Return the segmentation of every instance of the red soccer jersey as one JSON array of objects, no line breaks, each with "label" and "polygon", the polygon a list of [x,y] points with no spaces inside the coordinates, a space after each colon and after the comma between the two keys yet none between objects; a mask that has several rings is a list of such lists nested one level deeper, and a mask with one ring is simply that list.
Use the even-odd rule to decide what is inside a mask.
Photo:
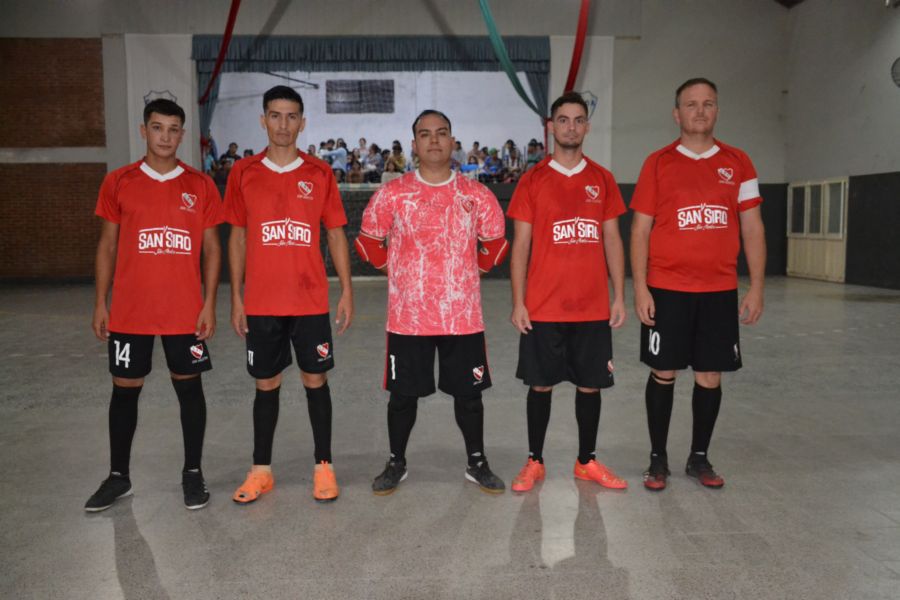
[{"label": "red soccer jersey", "polygon": [[531,320],[557,322],[608,320],[610,315],[609,302],[608,274],[602,234],[602,222],[618,217],[626,210],[612,172],[585,158],[574,168],[568,169],[547,157],[524,174],[517,185],[507,211],[508,217],[532,224],[531,256],[528,267],[525,302]]},{"label": "red soccer jersey", "polygon": [[654,223],[651,231],[647,282],[649,286],[677,291],[698,292],[724,291],[737,288],[737,258],[740,248],[739,213],[759,205],[763,201],[759,194],[757,174],[749,158],[743,151],[716,141],[714,147],[702,154],[695,154],[676,141],[650,155],[645,161],[630,205],[631,209],[653,217]]},{"label": "red soccer jersey", "polygon": [[222,203],[218,191],[210,177],[179,162],[175,169],[164,175],[159,174],[141,160],[108,173],[101,186],[95,213],[106,220],[119,225],[116,264],[113,283],[109,330],[117,333],[165,335],[194,333],[202,303],[200,260],[204,230],[222,222]]},{"label": "red soccer jersey", "polygon": [[376,238],[388,238],[388,332],[408,335],[461,335],[482,332],[484,328],[481,306],[479,267],[477,263],[477,239],[490,240],[504,237],[505,227],[502,210],[493,194],[484,185],[453,173],[448,181],[441,184],[428,184],[415,171],[383,185],[373,196],[364,212],[361,231]]},{"label": "red soccer jersey", "polygon": [[245,313],[250,315],[295,316],[327,313],[329,309],[326,271],[320,248],[320,221],[328,229],[340,227],[348,223],[333,173],[329,165],[323,161],[298,151],[298,159],[281,168],[267,158],[265,152],[237,161],[228,178],[225,199],[226,220],[233,225],[246,228],[246,262],[244,296]]}]

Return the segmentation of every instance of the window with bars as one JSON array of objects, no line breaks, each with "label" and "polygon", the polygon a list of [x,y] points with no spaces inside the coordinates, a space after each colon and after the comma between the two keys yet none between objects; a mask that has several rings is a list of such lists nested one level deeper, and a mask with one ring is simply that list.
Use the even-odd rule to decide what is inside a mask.
[{"label": "window with bars", "polygon": [[798,238],[814,238],[843,239],[848,185],[846,179],[796,183],[789,185],[788,202],[788,236]]},{"label": "window with bars", "polygon": [[394,80],[326,80],[326,112],[330,114],[394,113]]}]

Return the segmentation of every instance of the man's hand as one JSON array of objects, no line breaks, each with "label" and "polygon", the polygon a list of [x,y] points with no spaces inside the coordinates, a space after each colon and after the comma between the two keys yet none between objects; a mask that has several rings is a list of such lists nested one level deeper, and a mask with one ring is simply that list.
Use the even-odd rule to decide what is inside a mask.
[{"label": "man's hand", "polygon": [[533,328],[529,318],[528,311],[524,304],[514,306],[510,319],[514,327],[522,334],[526,334]]},{"label": "man's hand", "polygon": [[625,306],[624,299],[620,300],[614,301],[610,308],[610,315],[609,324],[612,329],[617,329],[623,326],[626,320],[627,314]]},{"label": "man's hand", "polygon": [[108,325],[109,321],[109,313],[105,303],[95,305],[92,321],[92,328],[95,335],[100,341],[108,341],[109,337]]},{"label": "man's hand", "polygon": [[740,303],[739,312],[740,320],[742,324],[753,325],[757,323],[762,314],[764,306],[763,292],[761,288],[755,288],[751,287]]},{"label": "man's hand", "polygon": [[195,334],[198,341],[208,340],[212,338],[216,329],[216,322],[215,307],[204,305],[198,317]]},{"label": "man's hand", "polygon": [[348,292],[343,292],[337,306],[335,323],[338,327],[337,333],[339,335],[345,332],[351,325],[353,314],[353,302],[352,293]]},{"label": "man's hand", "polygon": [[241,338],[245,338],[248,331],[247,321],[244,309],[244,305],[240,299],[232,298],[231,323],[234,330]]},{"label": "man's hand", "polygon": [[655,326],[655,304],[652,295],[647,287],[635,287],[635,296],[634,303],[635,311],[639,320],[644,324],[648,326]]}]

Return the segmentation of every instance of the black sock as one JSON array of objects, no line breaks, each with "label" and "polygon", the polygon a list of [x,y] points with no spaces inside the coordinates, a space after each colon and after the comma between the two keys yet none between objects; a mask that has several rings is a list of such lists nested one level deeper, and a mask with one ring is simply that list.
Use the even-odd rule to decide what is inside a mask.
[{"label": "black sock", "polygon": [[667,439],[673,405],[674,389],[674,381],[670,384],[660,384],[651,373],[646,386],[645,397],[648,427],[651,444],[651,454],[667,459]]},{"label": "black sock", "polygon": [[114,384],[109,409],[110,468],[111,473],[117,473],[125,477],[129,477],[130,454],[138,416],[138,400],[142,387],[121,387]]},{"label": "black sock", "polygon": [[578,427],[579,441],[578,461],[583,465],[595,458],[596,439],[599,427],[601,408],[601,395],[600,391],[592,392],[584,392],[576,389],[575,406],[576,419]]},{"label": "black sock", "polygon": [[266,391],[257,389],[253,407],[254,440],[253,465],[271,465],[274,436],[279,412],[279,399],[280,387]]},{"label": "black sock", "polygon": [[708,450],[714,428],[720,408],[722,393],[721,386],[714,388],[706,388],[695,383],[692,398],[693,420],[693,432],[691,452],[705,454]]},{"label": "black sock", "polygon": [[326,382],[323,386],[316,388],[305,387],[310,421],[314,440],[314,454],[316,463],[325,462],[332,462],[331,449],[332,419],[332,405],[329,385]]},{"label": "black sock", "polygon": [[484,413],[481,391],[467,396],[454,396],[454,409],[456,421],[463,435],[469,466],[475,466],[485,460],[483,442],[483,421]]},{"label": "black sock", "polygon": [[201,377],[200,375],[190,379],[182,380],[171,379],[180,405],[180,414],[185,456],[183,471],[200,470],[204,437],[206,424],[206,406]]},{"label": "black sock", "polygon": [[542,454],[546,433],[548,427],[551,411],[552,390],[544,391],[537,391],[530,387],[527,394],[526,410],[529,448],[529,455],[533,460],[543,463],[543,458]]},{"label": "black sock", "polygon": [[389,399],[387,415],[390,447],[392,459],[405,464],[406,460],[405,455],[406,448],[414,425],[416,421],[418,398],[413,396],[407,396],[392,392]]}]

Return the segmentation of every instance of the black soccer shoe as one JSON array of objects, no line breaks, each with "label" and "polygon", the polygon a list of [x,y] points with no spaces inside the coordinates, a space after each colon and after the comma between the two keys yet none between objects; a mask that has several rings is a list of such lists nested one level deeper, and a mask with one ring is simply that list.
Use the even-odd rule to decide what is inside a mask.
[{"label": "black soccer shoe", "polygon": [[110,507],[117,500],[132,495],[133,491],[129,477],[111,473],[109,477],[103,481],[97,491],[89,498],[84,507],[86,512],[100,512]]},{"label": "black soccer shoe", "polygon": [[466,468],[465,476],[467,480],[479,485],[481,490],[487,493],[496,494],[502,494],[505,489],[505,485],[503,481],[491,471],[486,460],[482,460],[474,466],[470,465]]},{"label": "black soccer shoe", "polygon": [[394,492],[398,485],[407,478],[408,472],[405,461],[389,460],[386,464],[384,469],[374,480],[372,484],[373,493],[377,495],[388,495]]},{"label": "black soccer shoe", "polygon": [[720,488],[724,486],[724,479],[716,473],[705,454],[691,453],[686,464],[686,474],[691,477],[696,478],[703,486],[713,488]]},{"label": "black soccer shoe", "polygon": [[660,491],[666,488],[667,484],[667,478],[670,474],[666,457],[651,454],[651,460],[650,465],[647,470],[643,473],[643,482],[646,489],[653,491]]},{"label": "black soccer shoe", "polygon": [[210,496],[201,471],[187,471],[182,473],[182,484],[185,507],[190,510],[202,509],[208,504]]}]

